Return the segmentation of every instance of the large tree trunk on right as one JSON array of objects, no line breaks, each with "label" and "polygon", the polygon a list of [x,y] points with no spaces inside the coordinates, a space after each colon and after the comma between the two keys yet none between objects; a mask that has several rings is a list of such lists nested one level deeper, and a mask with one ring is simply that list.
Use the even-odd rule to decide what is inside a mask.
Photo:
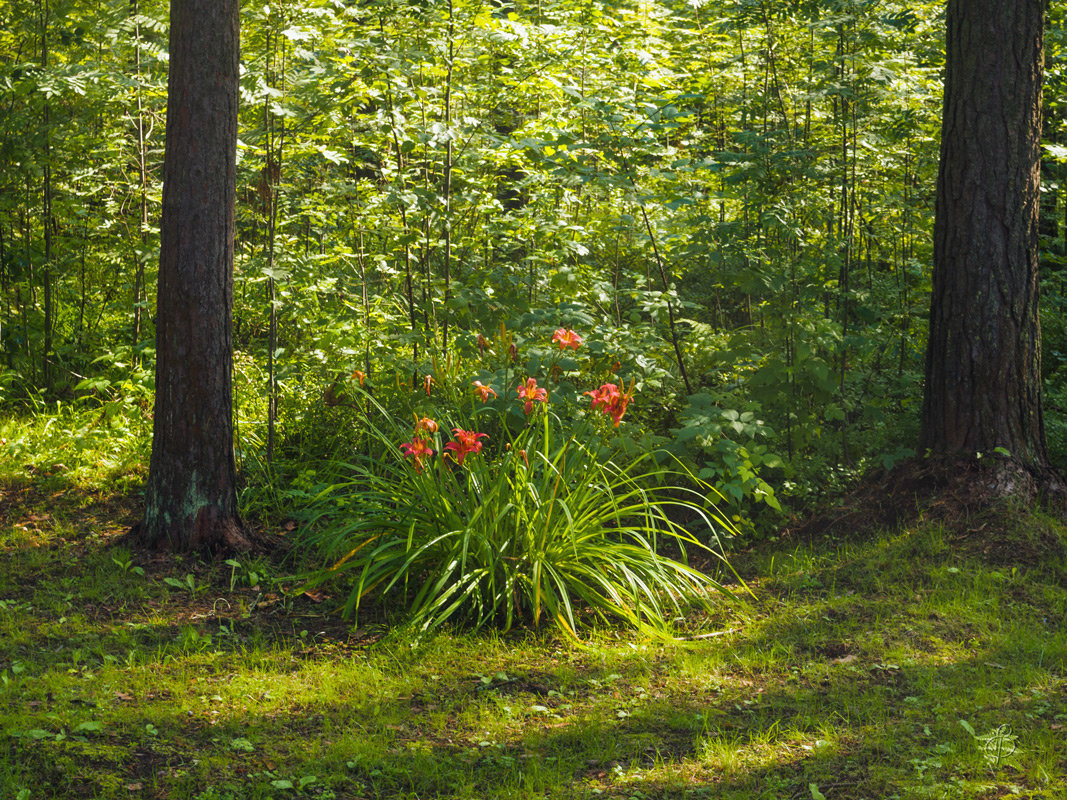
[{"label": "large tree trunk on right", "polygon": [[156,385],[151,462],[147,485],[145,519],[135,530],[137,539],[148,547],[215,552],[248,548],[237,513],[232,413],[232,274],[234,250],[239,31],[238,0],[172,0],[168,97],[156,329]]},{"label": "large tree trunk on right", "polygon": [[920,450],[944,455],[987,453],[1003,447],[1017,464],[1042,473],[1048,466],[1042,411],[1038,306],[1038,242],[1041,109],[1045,0],[949,0],[947,12],[947,56],[941,151],[934,234],[934,272]]}]

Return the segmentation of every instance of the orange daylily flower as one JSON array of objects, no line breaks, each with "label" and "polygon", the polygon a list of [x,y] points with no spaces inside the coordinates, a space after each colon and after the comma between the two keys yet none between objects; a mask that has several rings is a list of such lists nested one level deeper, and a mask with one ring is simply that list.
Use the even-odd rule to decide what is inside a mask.
[{"label": "orange daylily flower", "polygon": [[483,403],[488,401],[490,393],[494,398],[498,394],[490,387],[484,385],[479,381],[472,382],[476,392],[481,398]]},{"label": "orange daylily flower", "polygon": [[618,426],[634,394],[634,384],[632,381],[629,390],[624,392],[614,383],[605,383],[596,390],[582,393],[592,398],[592,408],[599,409],[612,418],[615,427]]},{"label": "orange daylily flower", "polygon": [[413,459],[414,465],[417,472],[421,472],[424,465],[424,458],[432,456],[434,452],[432,448],[422,439],[416,435],[411,442],[401,444],[400,447],[407,455]]},{"label": "orange daylily flower", "polygon": [[580,335],[571,329],[559,328],[553,333],[552,340],[553,343],[558,343],[561,351],[569,347],[576,350],[582,345],[583,341]]},{"label": "orange daylily flower", "polygon": [[524,410],[527,415],[533,411],[533,401],[543,402],[547,402],[547,390],[543,388],[538,388],[537,383],[535,378],[528,378],[523,385],[516,390],[519,398],[525,400]]},{"label": "orange daylily flower", "polygon": [[487,434],[455,428],[453,432],[456,440],[446,444],[445,449],[450,451],[458,464],[462,465],[463,461],[468,454],[481,452],[484,444],[478,439],[487,438]]},{"label": "orange daylily flower", "polygon": [[424,432],[431,435],[437,432],[439,428],[438,424],[433,420],[425,416],[420,418],[417,418],[415,428],[416,434]]}]

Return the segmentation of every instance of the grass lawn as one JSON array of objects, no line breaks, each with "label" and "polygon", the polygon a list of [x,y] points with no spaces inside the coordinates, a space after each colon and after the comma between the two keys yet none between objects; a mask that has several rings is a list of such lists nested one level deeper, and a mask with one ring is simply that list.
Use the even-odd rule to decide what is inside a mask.
[{"label": "grass lawn", "polygon": [[626,630],[598,629],[578,645],[547,631],[473,635],[448,631],[414,644],[373,619],[354,630],[334,613],[342,597],[286,595],[285,566],[248,559],[217,563],[131,552],[113,544],[136,515],[135,498],[91,493],[52,478],[33,484],[10,480],[0,487],[0,799],[139,798],[218,800],[253,798],[871,798],[1067,798],[1067,529],[1044,516],[992,514],[945,527],[929,523],[872,537],[783,539],[733,557],[755,594],[746,607],[680,624],[678,642],[647,641]]}]

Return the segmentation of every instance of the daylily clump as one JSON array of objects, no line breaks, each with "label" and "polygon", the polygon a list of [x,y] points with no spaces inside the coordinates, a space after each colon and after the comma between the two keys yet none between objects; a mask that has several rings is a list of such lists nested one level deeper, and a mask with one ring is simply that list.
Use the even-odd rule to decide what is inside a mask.
[{"label": "daylily clump", "polygon": [[583,393],[592,398],[592,408],[598,408],[612,419],[617,428],[634,394],[633,383],[628,391],[622,391],[618,385],[611,383],[605,383],[596,390]]},{"label": "daylily clump", "polygon": [[434,451],[425,440],[416,435],[411,442],[401,444],[400,447],[406,455],[412,458],[416,471],[420,473],[425,465],[424,459],[433,455]]},{"label": "daylily clump", "polygon": [[554,333],[552,337],[552,342],[558,344],[561,351],[570,348],[576,350],[582,345],[583,341],[580,335],[571,329],[559,328]]},{"label": "daylily clump", "polygon": [[480,453],[484,445],[479,439],[486,438],[487,434],[455,428],[453,432],[455,440],[446,444],[445,449],[449,451],[456,460],[458,465],[462,465],[466,455]]},{"label": "daylily clump", "polygon": [[538,388],[536,379],[531,377],[526,380],[524,384],[517,389],[518,399],[525,400],[524,409],[525,414],[529,415],[533,410],[533,402],[547,402],[547,390],[543,388]]}]

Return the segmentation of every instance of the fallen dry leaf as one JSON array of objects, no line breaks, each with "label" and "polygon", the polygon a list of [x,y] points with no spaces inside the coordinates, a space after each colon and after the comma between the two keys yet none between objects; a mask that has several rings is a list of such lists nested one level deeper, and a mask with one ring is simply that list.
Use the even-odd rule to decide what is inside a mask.
[{"label": "fallen dry leaf", "polygon": [[858,656],[854,654],[851,654],[837,658],[831,659],[830,663],[839,665],[852,663],[858,660]]}]

